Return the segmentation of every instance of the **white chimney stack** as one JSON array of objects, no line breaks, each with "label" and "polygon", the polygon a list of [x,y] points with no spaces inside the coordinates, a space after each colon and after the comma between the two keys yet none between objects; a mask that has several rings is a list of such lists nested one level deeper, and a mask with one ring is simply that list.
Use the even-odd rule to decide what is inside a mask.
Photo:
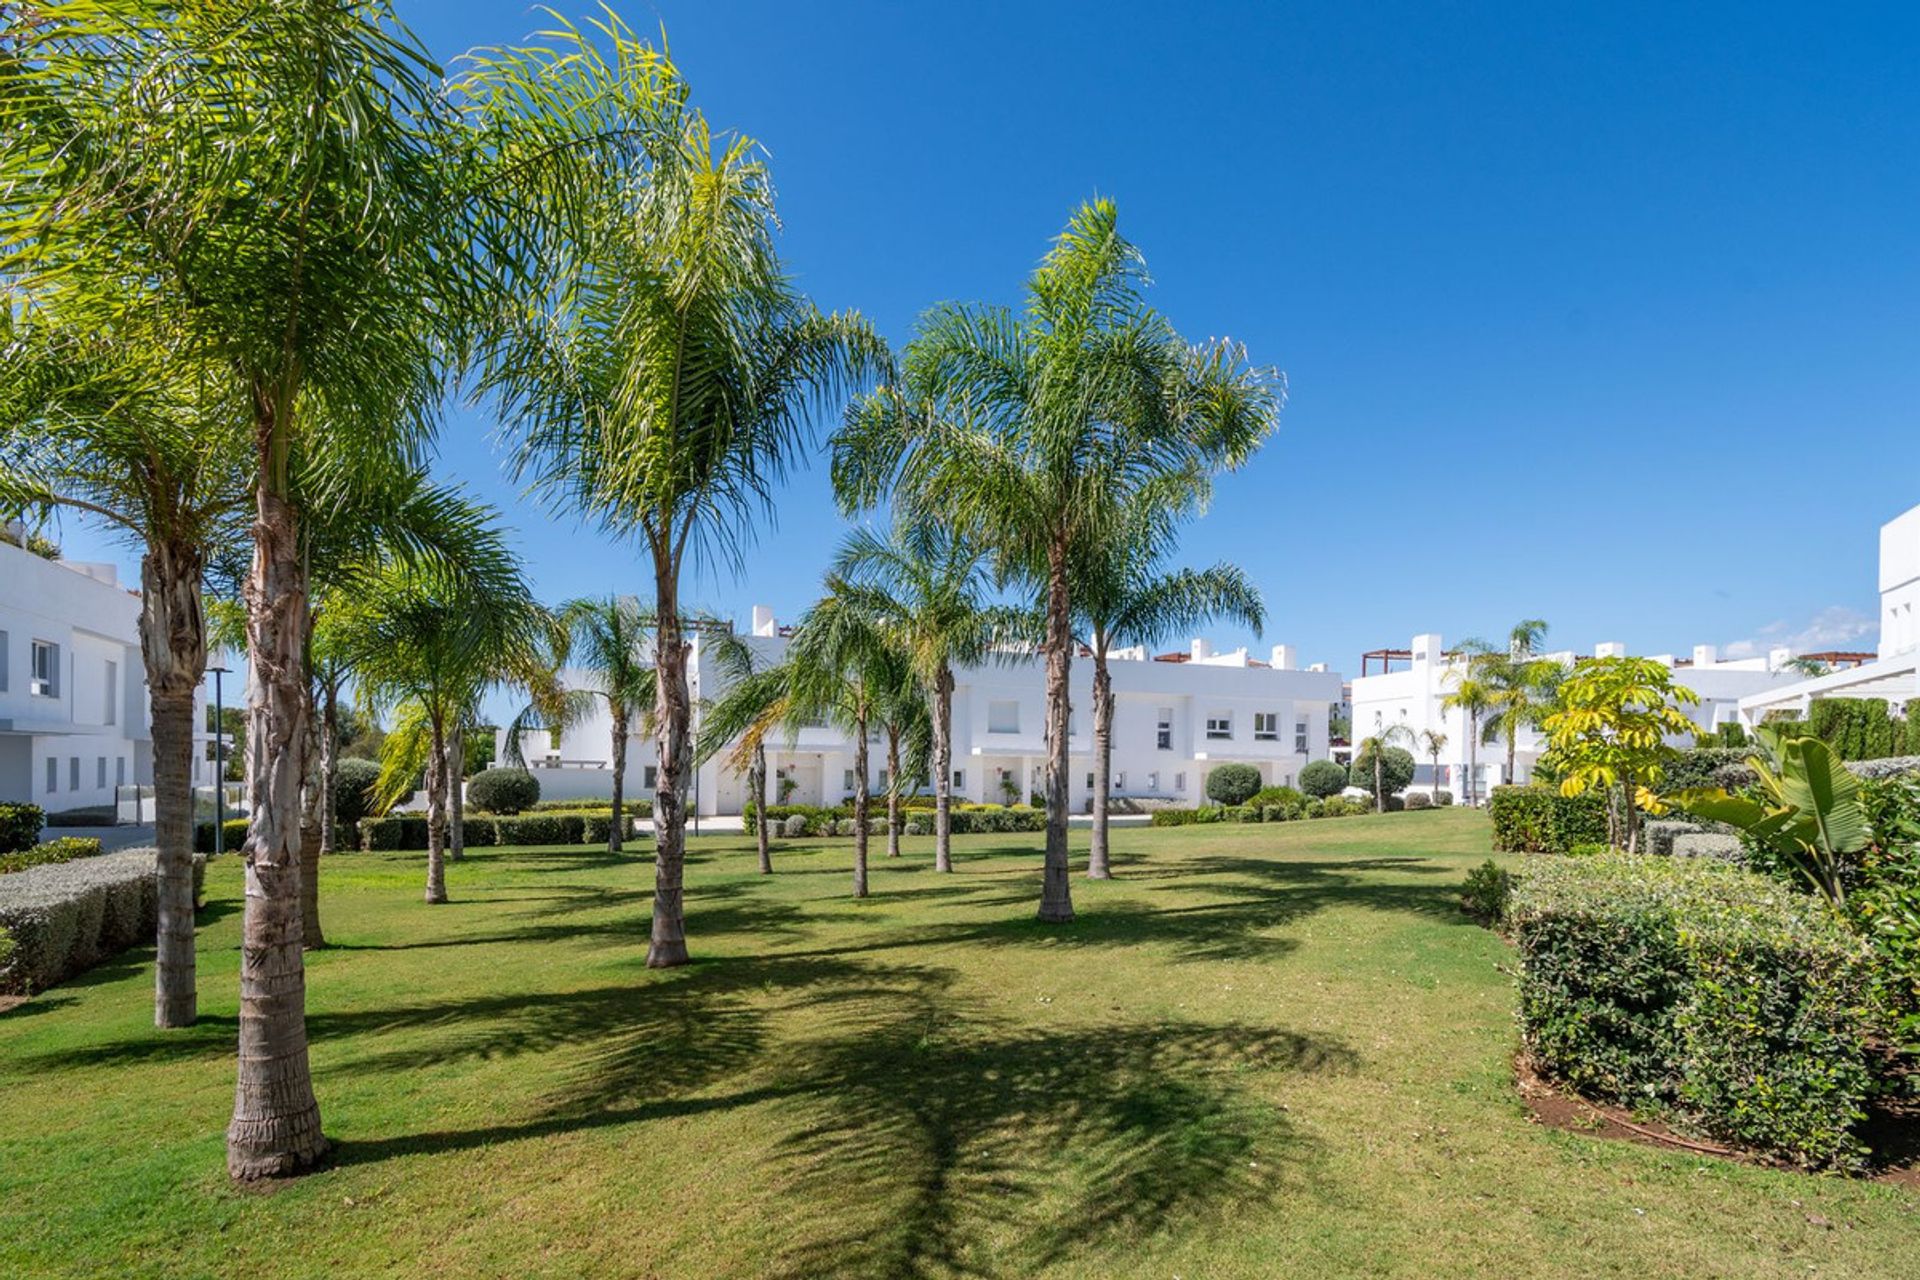
[{"label": "white chimney stack", "polygon": [[1296,652],[1293,646],[1285,644],[1277,644],[1271,648],[1271,665],[1274,669],[1283,670],[1296,670]]},{"label": "white chimney stack", "polygon": [[1618,658],[1627,656],[1626,646],[1620,642],[1601,642],[1595,646],[1594,653],[1595,658]]},{"label": "white chimney stack", "polygon": [[1412,661],[1415,666],[1428,665],[1437,665],[1442,659],[1442,637],[1437,633],[1415,635],[1411,645]]},{"label": "white chimney stack", "polygon": [[1210,641],[1204,638],[1195,638],[1191,641],[1190,652],[1191,661],[1198,662],[1203,661],[1213,656],[1213,647]]},{"label": "white chimney stack", "polygon": [[1696,645],[1693,649],[1693,663],[1695,667],[1710,667],[1715,665],[1717,661],[1717,647],[1712,645]]},{"label": "white chimney stack", "polygon": [[752,632],[755,636],[771,637],[777,634],[777,630],[774,612],[770,606],[757,604],[752,607]]}]

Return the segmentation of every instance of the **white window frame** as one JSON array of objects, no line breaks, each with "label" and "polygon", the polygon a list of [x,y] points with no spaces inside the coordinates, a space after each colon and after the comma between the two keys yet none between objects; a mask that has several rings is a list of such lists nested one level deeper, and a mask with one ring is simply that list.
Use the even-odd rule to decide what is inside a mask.
[{"label": "white window frame", "polygon": [[1295,750],[1297,754],[1308,754],[1310,750],[1310,723],[1307,717],[1296,717],[1294,729],[1294,738]]},{"label": "white window frame", "polygon": [[45,790],[48,795],[58,794],[59,761],[57,756],[49,755],[46,759],[46,783]]},{"label": "white window frame", "polygon": [[80,788],[81,768],[81,757],[73,754],[69,759],[69,791],[77,792]]},{"label": "white window frame", "polygon": [[10,657],[9,634],[6,630],[0,630],[0,694],[9,691],[10,685]]},{"label": "white window frame", "polygon": [[103,789],[107,786],[106,777],[107,756],[102,755],[97,757],[96,778],[96,789]]},{"label": "white window frame", "polygon": [[31,642],[30,659],[30,693],[34,696],[56,698],[60,697],[60,646],[55,642],[36,639]]},{"label": "white window frame", "polygon": [[1218,714],[1208,714],[1205,723],[1205,735],[1208,741],[1233,741],[1233,716],[1231,710]]},{"label": "white window frame", "polygon": [[1268,711],[1262,712],[1256,711],[1253,716],[1253,736],[1255,741],[1278,741],[1280,736],[1278,726],[1278,712]]},{"label": "white window frame", "polygon": [[103,724],[111,726],[117,724],[117,716],[119,685],[119,662],[109,659],[104,664],[105,700]]},{"label": "white window frame", "polygon": [[1174,788],[1175,792],[1184,794],[1186,790],[1186,775],[1184,771],[1176,772],[1174,776]]},{"label": "white window frame", "polygon": [[1156,728],[1156,749],[1161,750],[1173,750],[1174,712],[1171,707],[1163,707],[1158,709]]}]

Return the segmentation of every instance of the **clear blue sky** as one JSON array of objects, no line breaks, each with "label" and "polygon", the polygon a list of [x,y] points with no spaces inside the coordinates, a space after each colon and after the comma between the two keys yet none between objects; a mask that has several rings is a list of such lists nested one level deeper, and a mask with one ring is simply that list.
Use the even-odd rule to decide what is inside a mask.
[{"label": "clear blue sky", "polygon": [[[1920,11],[1911,6],[1363,4],[817,4],[665,1],[619,8],[643,32],[662,25],[709,118],[762,140],[772,156],[792,271],[823,308],[859,308],[897,344],[927,305],[944,298],[1007,301],[1077,201],[1111,195],[1156,277],[1155,300],[1189,337],[1230,334],[1288,374],[1292,394],[1279,432],[1186,538],[1187,561],[1239,560],[1266,592],[1274,640],[1351,673],[1361,652],[1426,630],[1490,636],[1524,615],[1548,618],[1559,645],[1621,639],[1643,653],[1798,636],[1817,647],[1873,644],[1876,526],[1920,497]],[[637,559],[523,503],[501,476],[483,411],[450,414],[440,465],[509,510],[544,597],[646,587]],[[742,580],[702,580],[689,595],[741,620],[756,600],[791,618],[808,603],[841,528],[819,465],[793,482]],[[520,38],[541,21],[518,2],[401,0],[401,11],[438,55]],[[102,543],[69,525],[66,543],[83,555]]]}]

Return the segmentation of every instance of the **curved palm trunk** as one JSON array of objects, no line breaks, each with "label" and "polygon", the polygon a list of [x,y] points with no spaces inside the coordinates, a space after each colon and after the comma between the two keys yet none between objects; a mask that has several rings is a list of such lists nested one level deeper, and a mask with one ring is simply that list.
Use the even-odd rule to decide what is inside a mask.
[{"label": "curved palm trunk", "polygon": [[773,871],[770,855],[769,826],[766,812],[767,800],[767,775],[765,751],[762,745],[756,744],[753,766],[749,772],[750,786],[754,795],[755,831],[760,873],[770,875]]},{"label": "curved palm trunk", "polygon": [[933,768],[935,775],[935,868],[937,872],[951,872],[952,734],[952,701],[955,682],[950,668],[943,662],[938,672],[932,708],[933,726]]},{"label": "curved palm trunk", "polygon": [[856,775],[854,802],[855,843],[854,848],[853,897],[858,898],[868,897],[868,832],[867,828],[870,805],[868,777],[867,718],[863,706],[855,718],[854,770]]},{"label": "curved palm trunk", "polygon": [[899,778],[900,760],[899,726],[890,724],[887,730],[888,739],[887,844],[887,857],[900,858],[901,794]]},{"label": "curved palm trunk", "polygon": [[204,556],[200,547],[187,542],[150,545],[142,559],[142,594],[139,632],[150,701],[154,760],[157,915],[154,1025],[164,1028],[192,1026],[198,1016],[191,837],[193,825],[192,765],[195,693],[205,675],[206,655],[201,589]]},{"label": "curved palm trunk", "polygon": [[647,964],[655,969],[687,964],[689,957],[685,939],[683,889],[685,822],[681,786],[688,747],[690,712],[685,650],[678,616],[676,567],[667,559],[656,553],[656,734],[658,760],[654,812],[656,863],[651,936]]},{"label": "curved palm trunk", "polygon": [[308,591],[299,545],[296,513],[272,481],[283,472],[273,422],[279,410],[267,390],[257,392],[259,469],[254,557],[247,585],[249,658],[247,760],[250,825],[245,851],[245,903],[241,952],[236,1097],[226,1142],[229,1175],[241,1180],[294,1174],[315,1165],[328,1148],[311,1082],[306,1029],[299,850],[300,750],[309,699],[304,659]]},{"label": "curved palm trunk", "polygon": [[447,835],[447,853],[450,861],[458,862],[464,860],[464,727],[457,722],[448,734],[445,750],[444,778],[446,789]]},{"label": "curved palm trunk", "polygon": [[323,812],[328,807],[326,793],[322,785],[320,767],[320,732],[319,717],[309,698],[307,730],[302,743],[303,803],[300,831],[301,864],[302,945],[304,949],[317,949],[326,946],[319,913],[319,883]]},{"label": "curved palm trunk", "polygon": [[1049,549],[1045,650],[1046,678],[1046,742],[1048,761],[1045,791],[1046,823],[1043,888],[1039,919],[1050,922],[1065,922],[1073,920],[1067,843],[1069,686],[1072,637],[1065,539],[1056,537]]},{"label": "curved palm trunk", "polygon": [[339,742],[337,712],[339,688],[337,683],[330,681],[323,686],[321,695],[320,778],[324,802],[321,809],[320,852],[323,856],[334,852],[337,847],[337,823],[333,799],[335,791]]},{"label": "curved palm trunk", "polygon": [[447,901],[445,874],[446,802],[446,736],[439,718],[433,718],[430,726],[431,742],[426,772],[428,833],[426,903],[441,904]]},{"label": "curved palm trunk", "polygon": [[612,781],[611,814],[607,849],[610,855],[622,854],[625,821],[624,812],[624,780],[628,751],[628,718],[625,708],[619,699],[612,699]]},{"label": "curved palm trunk", "polygon": [[1095,774],[1092,802],[1092,830],[1087,877],[1094,879],[1111,879],[1108,833],[1109,795],[1111,771],[1111,732],[1113,709],[1110,674],[1104,642],[1097,640],[1094,649],[1093,705]]}]

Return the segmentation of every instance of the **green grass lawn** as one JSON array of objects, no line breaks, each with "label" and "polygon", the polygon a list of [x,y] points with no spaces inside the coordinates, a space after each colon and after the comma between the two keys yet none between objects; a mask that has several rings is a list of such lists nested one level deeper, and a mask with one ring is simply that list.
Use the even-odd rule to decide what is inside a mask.
[{"label": "green grass lawn", "polygon": [[590,851],[479,850],[449,871],[452,905],[424,906],[422,855],[341,855],[323,873],[330,950],[309,956],[309,1015],[316,1086],[338,1161],[326,1171],[267,1191],[233,1189],[223,1175],[223,1133],[232,1102],[240,877],[232,858],[211,869],[201,937],[201,1026],[163,1035],[150,1028],[151,952],[136,953],[0,1016],[0,1276],[1186,1277],[1345,1276],[1904,1276],[1920,1271],[1920,1198],[1900,1187],[1799,1176],[1577,1136],[1530,1124],[1511,1089],[1512,1001],[1504,944],[1458,915],[1455,888],[1489,843],[1480,814],[1446,811],[1307,823],[1116,831],[1117,880],[1073,885],[1080,920],[1065,928],[1037,924],[1038,836],[956,839],[956,875],[933,874],[929,839],[909,840],[901,861],[877,860],[872,899],[851,901],[846,842],[796,842],[776,851],[777,876],[760,878],[743,840],[695,841],[687,896],[694,966],[660,974],[644,969],[651,864]]}]

